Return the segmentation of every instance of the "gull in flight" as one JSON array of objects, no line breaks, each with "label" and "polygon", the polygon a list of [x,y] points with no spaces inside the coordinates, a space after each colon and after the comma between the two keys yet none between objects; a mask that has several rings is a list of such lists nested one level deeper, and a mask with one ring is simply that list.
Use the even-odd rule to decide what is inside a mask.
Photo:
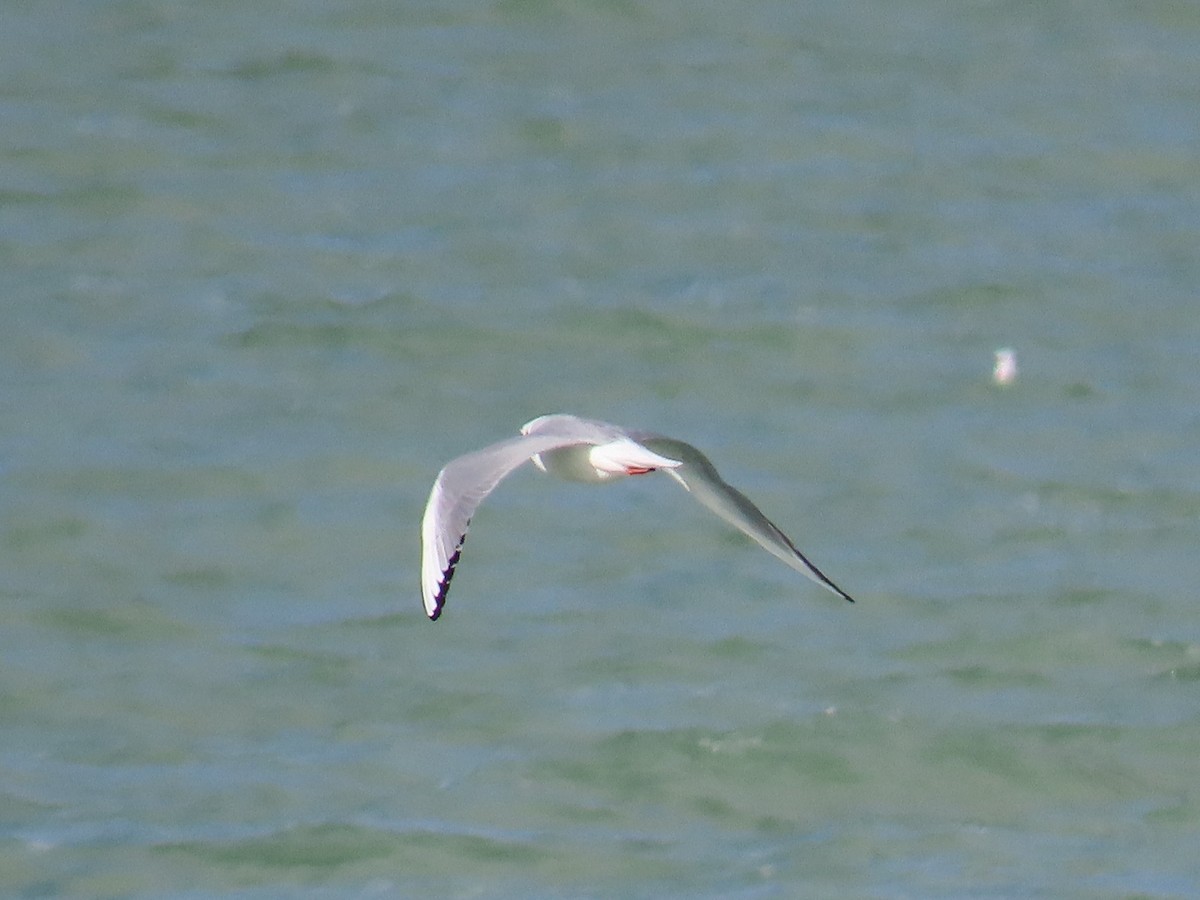
[{"label": "gull in flight", "polygon": [[565,414],[539,416],[521,427],[520,435],[454,459],[438,473],[423,516],[421,589],[425,611],[432,621],[441,614],[472,516],[482,500],[508,475],[529,460],[541,471],[567,480],[602,484],[623,477],[663,470],[702,504],[758,543],[774,556],[849,602],[854,600],[805,557],[785,535],[746,496],[722,480],[710,461],[697,449],[681,441],[646,432],[628,431],[618,426]]}]

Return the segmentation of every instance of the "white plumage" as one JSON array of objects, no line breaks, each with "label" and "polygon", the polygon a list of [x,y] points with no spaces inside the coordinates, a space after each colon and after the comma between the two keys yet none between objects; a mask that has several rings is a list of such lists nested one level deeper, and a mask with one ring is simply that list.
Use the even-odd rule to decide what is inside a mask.
[{"label": "white plumage", "polygon": [[651,433],[626,431],[618,426],[565,414],[538,417],[522,427],[520,435],[454,459],[440,471],[432,489],[422,521],[422,558],[421,589],[425,610],[430,619],[438,619],[475,509],[503,478],[529,460],[545,473],[569,480],[597,483],[663,470],[707,507],[781,560],[849,602],[853,599],[813,565],[771,521],[741,492],[724,482],[704,454],[687,443]]}]

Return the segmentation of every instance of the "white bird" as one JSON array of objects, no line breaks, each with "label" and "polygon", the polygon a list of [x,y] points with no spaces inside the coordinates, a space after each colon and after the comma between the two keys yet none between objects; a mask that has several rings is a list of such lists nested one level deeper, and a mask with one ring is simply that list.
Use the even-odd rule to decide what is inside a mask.
[{"label": "white bird", "polygon": [[743,494],[723,481],[709,460],[697,449],[681,441],[646,432],[630,432],[618,426],[565,414],[536,417],[521,428],[520,435],[457,458],[446,465],[436,477],[423,517],[421,589],[425,611],[432,621],[440,616],[473,514],[485,497],[509,474],[529,460],[540,470],[567,480],[596,483],[663,470],[705,506],[790,566],[850,602],[854,600],[807,559],[783,533]]},{"label": "white bird", "polygon": [[1008,385],[1014,382],[1018,374],[1018,368],[1015,351],[1010,348],[1002,348],[995,351],[994,356],[993,381],[999,385]]}]

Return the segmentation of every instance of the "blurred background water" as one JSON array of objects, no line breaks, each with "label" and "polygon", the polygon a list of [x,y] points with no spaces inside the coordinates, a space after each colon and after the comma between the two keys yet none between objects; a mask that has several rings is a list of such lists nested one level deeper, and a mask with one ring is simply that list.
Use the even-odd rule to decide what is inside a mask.
[{"label": "blurred background water", "polygon": [[[1192,897],[1200,895],[1199,415],[1200,7],[1188,2],[780,2],[198,2],[5,3],[0,24],[0,895],[19,897]],[[557,410],[660,430],[697,444],[859,602],[843,604],[720,525],[665,478],[594,490],[519,473],[481,509],[444,618],[430,625],[416,595],[419,513],[440,464]],[[1020,372],[1008,386],[990,381],[994,350],[1013,347]]]}]

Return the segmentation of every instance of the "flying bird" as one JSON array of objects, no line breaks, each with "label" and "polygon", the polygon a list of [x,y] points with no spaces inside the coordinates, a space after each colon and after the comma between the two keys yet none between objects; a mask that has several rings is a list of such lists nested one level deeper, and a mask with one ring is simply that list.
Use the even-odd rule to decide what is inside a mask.
[{"label": "flying bird", "polygon": [[611,424],[564,414],[537,417],[520,428],[520,435],[454,459],[438,472],[422,520],[421,592],[425,610],[431,621],[440,617],[452,577],[459,562],[468,527],[477,508],[501,480],[529,460],[541,471],[566,480],[600,484],[629,476],[664,471],[699,502],[793,568],[850,602],[854,600],[812,563],[794,545],[745,495],[725,482],[704,454],[687,443],[648,432],[630,431]]}]

